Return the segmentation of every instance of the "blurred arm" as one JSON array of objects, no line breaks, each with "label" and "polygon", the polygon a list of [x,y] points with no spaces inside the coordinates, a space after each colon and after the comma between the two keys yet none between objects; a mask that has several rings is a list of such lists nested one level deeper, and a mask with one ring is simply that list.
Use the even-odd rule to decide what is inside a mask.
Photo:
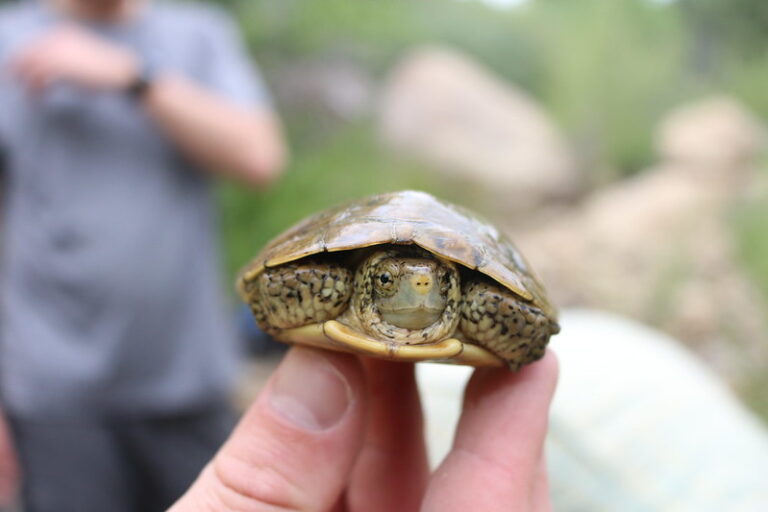
[{"label": "blurred arm", "polygon": [[157,123],[186,156],[213,172],[224,174],[256,186],[267,186],[279,176],[285,163],[286,153],[279,121],[275,115],[267,109],[249,108],[238,106],[180,76],[163,75],[156,77],[143,99],[143,104]]},{"label": "blurred arm", "polygon": [[[199,85],[184,77],[159,73],[142,99],[145,108],[184,155],[203,167],[257,186],[266,186],[279,175],[284,164],[286,151],[277,118],[267,106],[259,106],[253,101],[234,101],[228,98],[244,96],[256,87],[247,56],[233,40],[234,29],[224,27],[219,38],[213,38],[212,79],[218,81],[217,87]],[[141,63],[132,51],[73,26],[63,26],[52,30],[25,46],[10,59],[10,69],[32,95],[39,94],[51,84],[60,80],[97,90],[125,90],[140,75]]]},{"label": "blurred arm", "polygon": [[6,422],[3,411],[0,409],[0,508],[6,507],[12,504],[17,493],[20,475],[16,457],[11,437],[10,430]]}]

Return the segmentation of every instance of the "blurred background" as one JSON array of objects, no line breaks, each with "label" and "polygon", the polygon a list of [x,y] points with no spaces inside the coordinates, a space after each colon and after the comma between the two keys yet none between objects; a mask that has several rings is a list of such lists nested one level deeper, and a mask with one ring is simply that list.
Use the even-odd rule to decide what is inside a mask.
[{"label": "blurred background", "polygon": [[231,283],[238,269],[275,235],[313,211],[363,195],[413,187],[468,206],[499,223],[527,255],[560,307],[588,306],[620,313],[668,332],[691,347],[763,417],[768,418],[768,191],[766,184],[765,121],[768,115],[768,3],[758,0],[444,0],[365,2],[336,0],[218,0],[238,20],[285,122],[293,157],[286,176],[268,193],[251,192],[235,185],[220,185],[219,197],[227,275]]},{"label": "blurred background", "polygon": [[[699,356],[757,415],[768,420],[768,185],[765,123],[768,116],[768,3],[763,0],[419,0],[357,1],[339,0],[209,0],[229,10],[240,25],[285,125],[292,156],[288,171],[272,189],[262,193],[224,182],[217,189],[227,281],[233,283],[238,270],[269,240],[300,219],[323,208],[364,195],[409,188],[422,190],[477,211],[503,228],[526,255],[560,309],[587,308],[615,313],[665,332]],[[252,341],[254,357],[238,398],[242,406],[252,400],[283,352],[261,338]],[[641,456],[664,437],[638,421],[628,442]],[[674,385],[674,369],[667,372],[657,388],[645,390],[657,398]],[[618,364],[614,382],[597,382],[593,388],[631,380]],[[591,323],[570,320],[584,338],[590,337]],[[239,320],[245,332],[254,332],[250,315],[245,308]],[[453,375],[446,377],[446,387],[457,386]],[[660,409],[650,407],[649,425]],[[634,435],[642,429],[650,432],[644,440]],[[611,343],[611,331],[597,341]],[[656,352],[645,359],[652,368]]]},{"label": "blurred background", "polygon": [[531,261],[560,307],[587,306],[620,313],[670,333],[693,349],[763,417],[768,418],[768,190],[766,185],[765,120],[768,116],[768,3],[758,0],[443,0],[364,2],[335,0],[218,0],[238,20],[284,120],[293,155],[287,174],[270,192],[258,193],[230,184],[220,185],[219,198],[228,279],[274,235],[316,210],[367,194],[414,187],[474,208],[506,229]]},{"label": "blurred background", "polygon": [[765,184],[764,122],[768,114],[768,4],[760,0],[442,0],[366,2],[335,0],[220,1],[237,16],[285,121],[294,158],[282,182],[264,195],[224,184],[219,195],[229,278],[268,240],[305,215],[338,202],[388,190],[418,188],[471,207],[499,223],[522,248],[560,307],[587,306],[620,313],[670,333],[696,352],[761,415],[768,419],[768,190]]}]

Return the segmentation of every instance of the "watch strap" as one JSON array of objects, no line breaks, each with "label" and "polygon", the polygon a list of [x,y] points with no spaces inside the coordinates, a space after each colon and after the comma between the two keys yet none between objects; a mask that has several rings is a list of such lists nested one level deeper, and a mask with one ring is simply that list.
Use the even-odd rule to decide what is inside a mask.
[{"label": "watch strap", "polygon": [[139,72],[132,82],[126,87],[126,93],[131,97],[140,100],[146,96],[152,86],[153,80],[152,74],[146,66],[142,66]]}]

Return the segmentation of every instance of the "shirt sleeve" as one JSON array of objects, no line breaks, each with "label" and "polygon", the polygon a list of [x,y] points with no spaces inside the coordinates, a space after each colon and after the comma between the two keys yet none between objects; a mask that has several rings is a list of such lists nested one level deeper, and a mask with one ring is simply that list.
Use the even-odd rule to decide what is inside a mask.
[{"label": "shirt sleeve", "polygon": [[242,37],[234,22],[223,12],[217,10],[211,12],[207,41],[208,51],[206,67],[206,85],[235,103],[246,106],[272,109],[271,97],[259,70],[248,52]]}]

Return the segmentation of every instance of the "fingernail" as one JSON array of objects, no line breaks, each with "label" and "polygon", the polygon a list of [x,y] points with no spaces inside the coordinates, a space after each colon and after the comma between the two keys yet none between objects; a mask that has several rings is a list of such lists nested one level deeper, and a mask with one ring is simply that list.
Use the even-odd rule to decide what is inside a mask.
[{"label": "fingernail", "polygon": [[320,431],[328,429],[339,423],[349,408],[352,398],[352,391],[344,375],[331,362],[328,357],[318,350],[299,348],[294,348],[287,355],[277,372],[270,394],[270,404],[275,412],[298,427],[309,430]]}]

